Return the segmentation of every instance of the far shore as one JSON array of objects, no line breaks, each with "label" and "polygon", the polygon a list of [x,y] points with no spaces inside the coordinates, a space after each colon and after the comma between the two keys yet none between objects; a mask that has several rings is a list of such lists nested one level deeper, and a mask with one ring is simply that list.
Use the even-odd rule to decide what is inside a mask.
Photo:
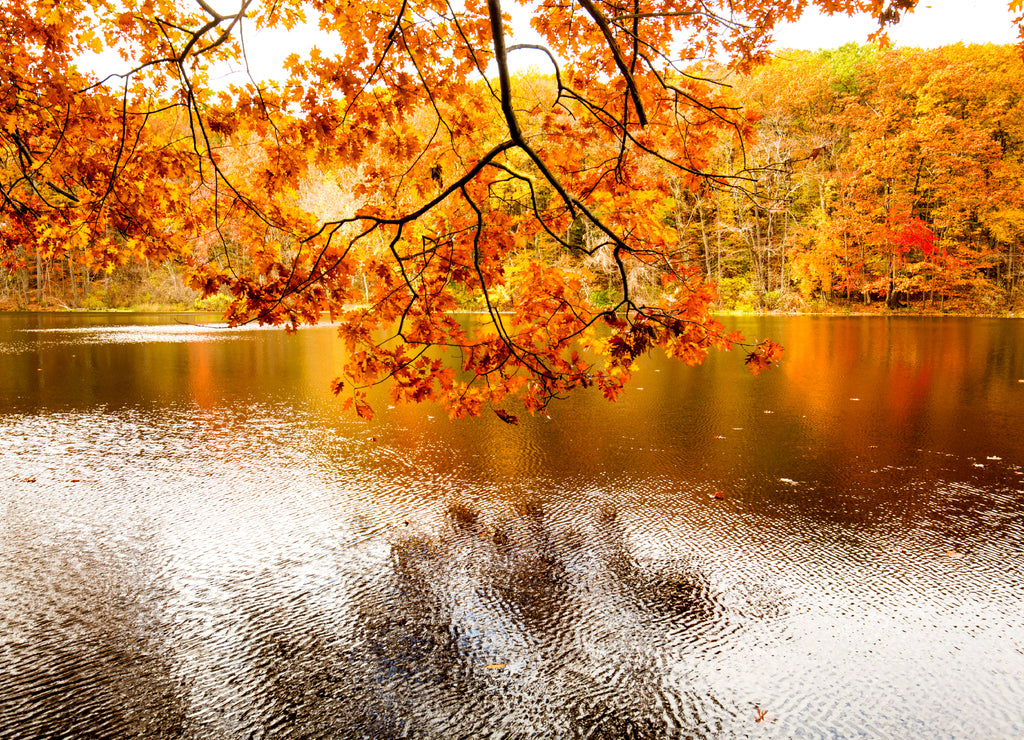
[{"label": "far shore", "polygon": [[[889,309],[880,302],[871,306],[845,307],[833,307],[823,310],[758,310],[712,309],[711,314],[716,317],[735,316],[808,316],[831,317],[966,317],[989,318],[1024,318],[1024,311],[1005,311],[975,312],[952,310],[938,310],[909,307]],[[200,314],[218,317],[223,315],[223,311],[198,308],[190,308],[162,305],[147,305],[112,308],[79,308],[59,306],[36,306],[18,307],[0,304],[0,314],[28,313],[49,314],[138,314],[161,315],[191,315]],[[487,314],[485,310],[469,308],[453,313],[466,314]],[[512,314],[511,310],[501,310],[501,314]],[[360,307],[355,305],[348,308],[355,309]],[[327,317],[326,311],[322,316]]]}]

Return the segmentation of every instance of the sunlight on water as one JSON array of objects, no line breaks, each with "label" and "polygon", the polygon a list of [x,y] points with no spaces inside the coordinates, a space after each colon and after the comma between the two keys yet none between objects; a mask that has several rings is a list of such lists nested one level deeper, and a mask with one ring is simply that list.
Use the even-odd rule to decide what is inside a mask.
[{"label": "sunlight on water", "polygon": [[1024,606],[1024,441],[1011,431],[1024,421],[1024,388],[1015,387],[1021,357],[1000,323],[960,322],[937,334],[931,325],[793,319],[768,328],[791,347],[786,366],[755,381],[741,373],[740,358],[719,357],[697,370],[650,361],[625,402],[609,407],[594,397],[574,398],[515,428],[489,417],[452,423],[432,407],[385,408],[372,426],[349,419],[326,389],[341,357],[330,331],[217,333],[215,342],[160,326],[32,332],[7,322],[0,344],[26,348],[0,358],[0,737],[638,737],[1015,737],[1024,735]]},{"label": "sunlight on water", "polygon": [[[237,339],[239,334],[245,332],[278,332],[277,328],[252,325],[231,327],[227,324],[214,322],[192,323],[183,321],[177,324],[145,326],[122,326],[47,328],[25,330],[26,334],[38,334],[53,342],[67,345],[97,343],[199,342]],[[22,347],[30,346],[23,343]]]}]

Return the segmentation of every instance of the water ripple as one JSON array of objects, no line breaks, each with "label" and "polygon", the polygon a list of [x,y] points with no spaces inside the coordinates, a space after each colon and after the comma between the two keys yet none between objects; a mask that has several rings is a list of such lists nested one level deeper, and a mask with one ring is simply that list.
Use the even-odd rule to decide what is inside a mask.
[{"label": "water ripple", "polygon": [[[658,404],[678,378],[651,379],[632,407],[577,406],[509,428],[491,419],[452,425],[427,409],[395,411],[373,425],[339,418],[332,398],[269,393],[202,394],[202,383],[154,385],[156,395],[131,404],[20,405],[0,417],[0,737],[331,738],[548,737],[571,738],[1015,737],[1023,735],[1024,662],[1022,460],[986,441],[963,452],[907,432],[890,449],[866,432],[845,435],[859,420],[844,406],[837,414],[845,433],[822,441],[822,419],[807,424],[782,398],[749,397],[733,412],[720,405],[740,402],[686,376],[699,400]],[[245,352],[241,366],[214,352],[195,366],[261,373]],[[769,436],[785,451],[770,457],[758,443]],[[162,341],[160,332],[140,332],[139,346]],[[329,353],[314,342],[307,363]],[[586,431],[602,415],[607,432]],[[860,389],[858,409],[873,401]]]}]

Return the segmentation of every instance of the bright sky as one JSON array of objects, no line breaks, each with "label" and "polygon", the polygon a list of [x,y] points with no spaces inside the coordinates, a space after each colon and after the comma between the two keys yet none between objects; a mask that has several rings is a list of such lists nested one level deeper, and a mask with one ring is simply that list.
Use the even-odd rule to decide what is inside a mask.
[{"label": "bright sky", "polygon": [[[1017,42],[1017,28],[1012,24],[1013,17],[1005,0],[920,0],[917,10],[888,31],[891,42],[896,46],[928,48],[954,44],[958,42],[1012,44]],[[877,26],[869,17],[827,16],[810,10],[800,22],[777,28],[775,48],[788,48],[813,50],[835,48],[851,42],[863,43]]]},{"label": "bright sky", "polygon": [[[889,30],[890,39],[895,46],[935,47],[959,42],[1012,44],[1017,42],[1017,33],[1006,0],[921,0],[917,11]],[[850,42],[864,43],[875,28],[875,23],[867,17],[828,16],[809,10],[802,21],[776,28],[774,48],[817,49],[838,47]],[[273,31],[247,37],[250,67],[255,79],[267,79],[281,74],[283,60],[293,52],[302,54],[315,44],[328,54],[332,51],[333,41],[310,26],[309,30]],[[529,28],[526,11],[508,1],[514,27],[523,29],[512,41],[521,43],[538,42]],[[516,69],[533,65],[545,70],[550,66],[545,57],[537,52],[521,51],[511,55],[510,62]],[[102,74],[123,70],[124,65],[112,55],[104,55],[88,64]],[[223,82],[242,82],[244,73],[237,70],[222,77]]]}]

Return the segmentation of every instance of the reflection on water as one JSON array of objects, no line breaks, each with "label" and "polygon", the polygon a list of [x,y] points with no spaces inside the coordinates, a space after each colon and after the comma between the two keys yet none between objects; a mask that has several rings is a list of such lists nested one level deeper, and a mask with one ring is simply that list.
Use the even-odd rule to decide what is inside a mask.
[{"label": "reflection on water", "polygon": [[468,737],[660,738],[665,737],[1018,737],[1024,735],[1024,475],[1024,342],[1016,323],[980,320],[749,319],[739,327],[788,344],[784,368],[753,380],[727,355],[696,369],[650,361],[638,374],[636,391],[612,407],[593,397],[576,397],[515,428],[490,417],[453,424],[431,407],[382,408],[372,426],[342,415],[326,387],[341,359],[329,329],[283,333],[174,325],[137,317],[0,317],[0,737]]}]

